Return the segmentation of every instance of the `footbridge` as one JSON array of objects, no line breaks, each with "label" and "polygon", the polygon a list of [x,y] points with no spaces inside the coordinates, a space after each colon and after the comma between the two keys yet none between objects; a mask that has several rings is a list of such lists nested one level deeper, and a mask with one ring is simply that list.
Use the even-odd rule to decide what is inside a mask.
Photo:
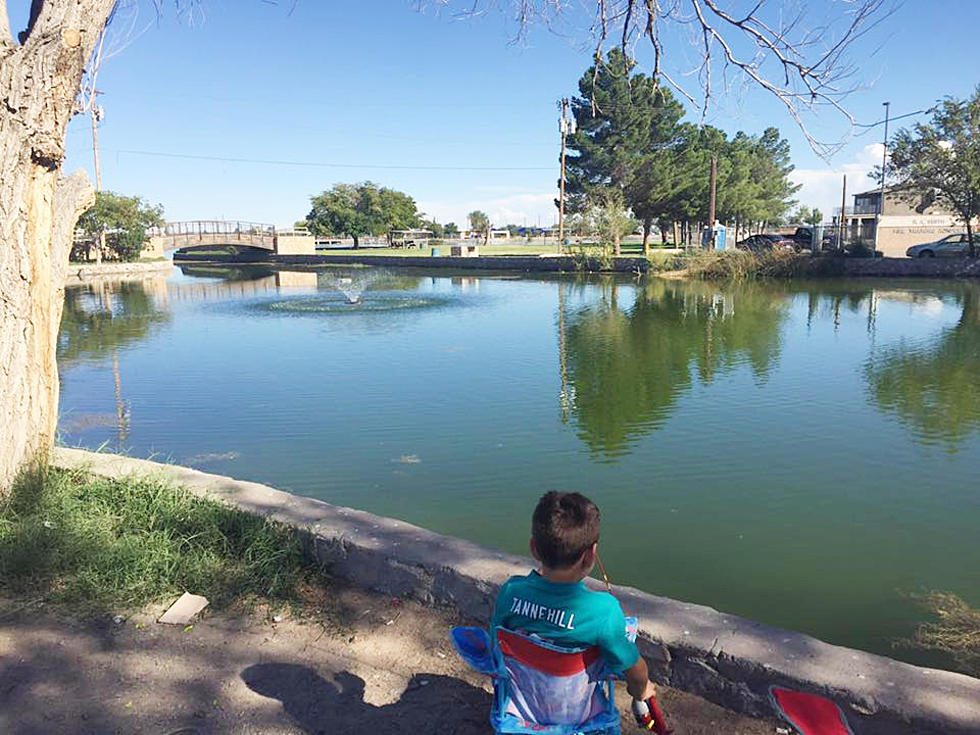
[{"label": "footbridge", "polygon": [[213,248],[245,248],[279,254],[313,254],[315,246],[314,237],[306,231],[290,230],[278,230],[274,225],[254,222],[211,220],[197,220],[193,221],[171,222],[151,231],[151,238],[159,240],[159,247],[164,251],[177,250],[181,253],[205,252]]},{"label": "footbridge", "polygon": [[273,225],[252,222],[230,221],[198,221],[169,222],[152,233],[162,238],[165,250],[169,250],[210,246],[228,246],[235,245],[253,247],[273,251],[275,247],[276,229]]}]

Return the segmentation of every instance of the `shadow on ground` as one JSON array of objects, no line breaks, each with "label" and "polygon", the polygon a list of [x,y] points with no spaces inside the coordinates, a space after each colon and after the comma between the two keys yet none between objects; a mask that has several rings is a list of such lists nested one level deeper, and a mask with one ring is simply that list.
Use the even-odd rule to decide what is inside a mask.
[{"label": "shadow on ground", "polygon": [[491,698],[489,693],[455,678],[441,675],[419,674],[412,677],[400,699],[392,704],[377,706],[364,702],[365,684],[363,679],[347,671],[341,672],[328,681],[310,667],[288,663],[266,663],[251,666],[242,673],[242,679],[252,691],[280,701],[285,712],[304,732],[319,735],[339,735],[369,732],[374,733],[434,732],[464,735],[482,735],[489,732],[487,721]]},{"label": "shadow on ground", "polygon": [[287,618],[276,622],[260,614],[215,613],[189,627],[159,625],[155,620],[164,608],[149,610],[116,623],[110,618],[78,620],[7,602],[0,614],[0,732],[24,735],[147,733],[158,735],[339,733],[457,733],[461,735],[488,735],[489,694],[475,675],[469,676],[453,654],[446,633],[450,621],[386,598],[335,589],[334,610],[343,609],[343,622]]}]

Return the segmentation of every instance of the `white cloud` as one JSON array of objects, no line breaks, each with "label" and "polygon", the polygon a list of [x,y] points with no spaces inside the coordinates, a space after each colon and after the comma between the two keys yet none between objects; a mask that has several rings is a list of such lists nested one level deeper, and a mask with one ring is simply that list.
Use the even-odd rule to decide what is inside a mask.
[{"label": "white cloud", "polygon": [[811,207],[817,206],[825,216],[825,221],[829,222],[833,214],[840,209],[843,175],[847,175],[847,206],[853,205],[853,194],[875,188],[875,183],[868,175],[876,165],[880,167],[884,144],[876,143],[865,146],[857,153],[852,161],[833,168],[829,167],[817,169],[797,169],[790,173],[789,178],[793,183],[801,184],[801,188],[795,196],[801,204]]},{"label": "white cloud", "polygon": [[557,221],[557,209],[554,204],[557,192],[525,192],[504,196],[454,201],[422,200],[418,202],[418,209],[441,223],[454,222],[461,227],[467,227],[467,216],[471,211],[478,210],[486,212],[495,226],[511,224],[534,226],[538,225],[547,226]]}]

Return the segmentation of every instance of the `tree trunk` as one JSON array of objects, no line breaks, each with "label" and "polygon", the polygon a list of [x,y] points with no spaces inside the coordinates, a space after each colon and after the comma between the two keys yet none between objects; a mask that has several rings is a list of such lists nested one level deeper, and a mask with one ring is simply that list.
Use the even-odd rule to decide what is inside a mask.
[{"label": "tree trunk", "polygon": [[59,385],[55,350],[63,305],[64,278],[77,217],[94,202],[92,188],[83,172],[62,178],[66,126],[72,114],[85,65],[110,12],[114,0],[34,0],[29,25],[19,45],[9,34],[5,2],[0,2],[0,188],[0,427],[0,494],[6,491],[17,472],[31,462],[44,459],[55,438]]},{"label": "tree trunk", "polygon": [[643,230],[642,251],[644,256],[649,256],[649,236],[651,231],[652,223],[648,218],[643,223]]},{"label": "tree trunk", "polygon": [[967,238],[967,249],[968,257],[976,257],[976,245],[974,242],[974,234],[972,226],[972,221],[975,214],[975,209],[972,195],[970,196],[969,209],[966,219]]}]

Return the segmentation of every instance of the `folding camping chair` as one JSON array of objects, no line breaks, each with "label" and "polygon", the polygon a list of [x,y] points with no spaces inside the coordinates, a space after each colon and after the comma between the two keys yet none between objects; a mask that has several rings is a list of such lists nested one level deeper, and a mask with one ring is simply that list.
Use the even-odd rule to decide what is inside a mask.
[{"label": "folding camping chair", "polygon": [[494,694],[490,717],[492,726],[498,735],[529,733],[544,735],[620,735],[620,717],[614,701],[613,674],[607,669],[598,647],[580,648],[561,647],[541,638],[501,628],[496,630],[496,641],[492,642],[487,629],[471,627],[454,627],[451,632],[451,639],[460,656],[473,668],[492,677]]}]

